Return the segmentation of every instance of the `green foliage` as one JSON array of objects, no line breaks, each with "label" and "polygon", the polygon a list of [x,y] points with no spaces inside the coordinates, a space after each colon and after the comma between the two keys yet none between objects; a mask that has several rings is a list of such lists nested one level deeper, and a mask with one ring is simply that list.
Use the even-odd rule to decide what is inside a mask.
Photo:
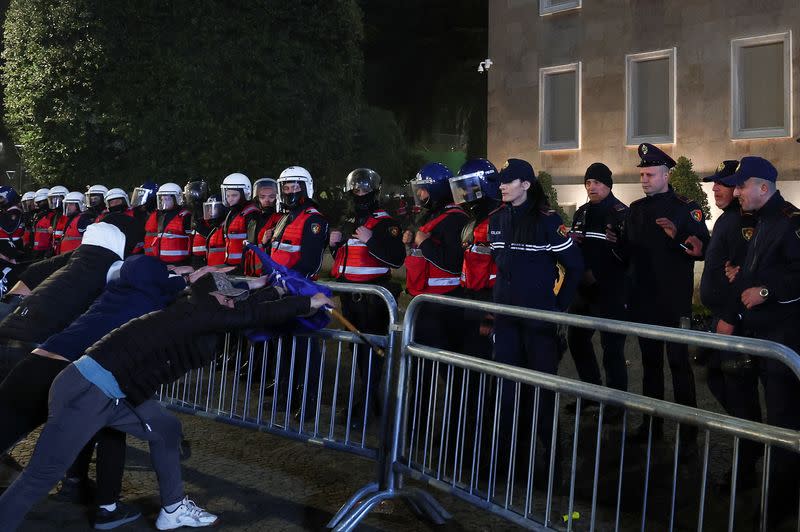
[{"label": "green foliage", "polygon": [[711,213],[707,196],[700,185],[701,181],[700,177],[693,169],[693,165],[692,161],[684,156],[677,158],[677,163],[670,173],[670,183],[677,193],[685,196],[695,201],[701,208],[707,221],[711,219]]},{"label": "green foliage", "polygon": [[538,179],[546,195],[551,208],[556,210],[561,217],[565,225],[570,226],[572,222],[570,217],[559,204],[558,199],[557,191],[553,185],[553,180],[551,175],[543,170],[538,173]]},{"label": "green foliage", "polygon": [[[363,73],[361,13],[355,0],[283,0],[244,2],[220,2],[216,0],[143,0],[139,2],[112,2],[96,0],[13,0],[6,20],[3,82],[5,87],[6,119],[16,143],[23,144],[26,168],[39,183],[75,186],[97,181],[112,185],[133,185],[147,178],[180,181],[198,175],[214,181],[233,171],[243,171],[253,178],[276,173],[289,164],[303,164],[322,185],[343,180],[342,170],[356,158],[356,149],[370,147],[358,134],[369,130],[362,116],[362,83]],[[390,117],[379,116],[380,139],[394,139]],[[374,118],[376,112],[368,109],[365,116]]]}]

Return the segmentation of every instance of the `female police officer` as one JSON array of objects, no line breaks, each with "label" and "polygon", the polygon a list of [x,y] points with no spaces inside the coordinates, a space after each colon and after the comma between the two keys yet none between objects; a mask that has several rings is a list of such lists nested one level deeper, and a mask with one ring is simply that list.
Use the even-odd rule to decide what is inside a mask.
[{"label": "female police officer", "polygon": [[[579,249],[568,236],[568,230],[559,215],[549,208],[548,201],[531,165],[521,159],[508,159],[500,173],[500,188],[504,207],[494,212],[489,218],[489,238],[498,270],[494,293],[494,302],[544,310],[565,311],[573,298],[583,271],[583,259]],[[559,360],[556,329],[553,324],[498,315],[495,319],[495,344],[494,357],[496,361],[552,374],[556,373]],[[501,449],[508,449],[512,437],[511,430],[514,414],[515,382],[505,381],[502,387],[500,432]],[[553,393],[542,391],[540,395],[538,422],[538,436],[549,458],[551,442],[554,399]],[[531,420],[531,408],[534,403],[532,390],[527,389],[520,398],[519,421]],[[565,278],[557,295],[553,289],[558,276],[557,263],[561,263],[565,270]],[[527,457],[529,452],[521,437],[517,445],[519,457]],[[515,469],[521,473],[528,469],[520,463]],[[523,427],[517,432],[521,435],[531,432]]]}]

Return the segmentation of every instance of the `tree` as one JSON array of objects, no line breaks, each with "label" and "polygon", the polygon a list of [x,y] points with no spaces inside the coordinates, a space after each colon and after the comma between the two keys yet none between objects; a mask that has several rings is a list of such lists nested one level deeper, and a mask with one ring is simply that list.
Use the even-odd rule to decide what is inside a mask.
[{"label": "tree", "polygon": [[561,217],[565,225],[571,225],[571,218],[564,210],[559,203],[557,191],[553,185],[553,180],[551,175],[544,171],[540,171],[537,177],[544,191],[551,209],[556,210]]},{"label": "tree", "polygon": [[672,170],[670,174],[670,183],[677,193],[687,197],[695,201],[701,208],[707,221],[711,219],[711,213],[707,196],[700,184],[700,177],[693,169],[693,164],[691,160],[684,156],[678,158],[676,166]]},{"label": "tree", "polygon": [[322,183],[342,177],[333,173],[353,159],[354,141],[361,126],[363,61],[361,13],[355,0],[280,0],[253,2],[221,2],[214,0],[154,0],[133,3],[92,0],[16,0],[7,13],[4,56],[5,117],[16,142],[25,145],[25,162],[32,175],[42,184],[82,185],[94,181],[130,185],[149,179],[179,181],[196,175],[216,180],[233,171],[243,171],[253,177],[276,173],[289,164],[303,164]]}]

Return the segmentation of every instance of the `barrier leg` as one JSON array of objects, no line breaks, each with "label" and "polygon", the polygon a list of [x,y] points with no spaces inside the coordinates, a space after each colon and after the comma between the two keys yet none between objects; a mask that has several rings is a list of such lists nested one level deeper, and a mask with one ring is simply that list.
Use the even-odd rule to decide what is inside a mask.
[{"label": "barrier leg", "polygon": [[366,485],[360,489],[345,502],[345,503],[327,524],[326,527],[330,529],[335,528],[345,515],[351,511],[355,505],[357,505],[362,498],[368,494],[378,491],[379,487],[377,483],[373,482]]}]

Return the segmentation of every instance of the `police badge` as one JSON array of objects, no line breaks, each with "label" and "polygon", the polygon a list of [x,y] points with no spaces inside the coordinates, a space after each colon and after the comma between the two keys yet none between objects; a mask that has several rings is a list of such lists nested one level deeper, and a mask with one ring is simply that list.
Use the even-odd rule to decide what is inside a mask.
[{"label": "police badge", "polygon": [[311,228],[312,233],[315,234],[319,234],[321,231],[321,225],[317,223],[312,223]]},{"label": "police badge", "polygon": [[749,242],[752,238],[754,233],[754,228],[752,227],[746,227],[741,229],[742,236],[745,240]]},{"label": "police badge", "polygon": [[697,222],[701,222],[703,219],[703,214],[701,210],[697,209],[690,211],[690,216],[693,220]]}]

